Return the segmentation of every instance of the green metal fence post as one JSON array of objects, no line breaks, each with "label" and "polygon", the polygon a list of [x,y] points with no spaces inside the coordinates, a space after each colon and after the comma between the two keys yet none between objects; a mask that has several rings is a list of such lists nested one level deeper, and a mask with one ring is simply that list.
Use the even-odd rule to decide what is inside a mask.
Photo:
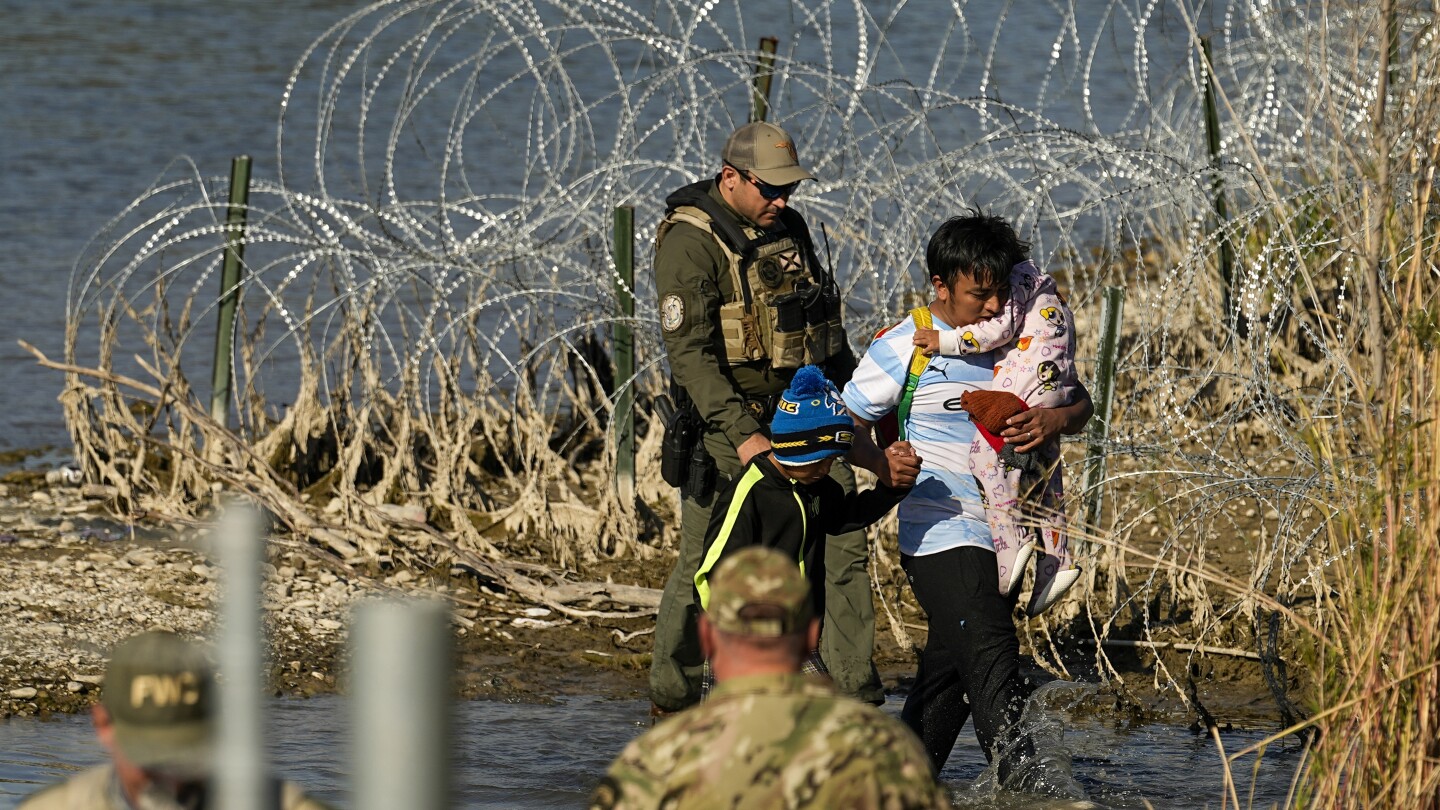
[{"label": "green metal fence post", "polygon": [[243,260],[251,161],[249,155],[239,155],[232,160],[221,289],[212,379],[211,417],[222,426],[228,425],[228,409],[232,371],[234,319],[238,301]]},{"label": "green metal fence post", "polygon": [[616,395],[613,426],[616,438],[616,483],[622,502],[629,503],[635,497],[635,442],[634,427],[635,355],[632,322],[634,315],[634,279],[633,266],[634,244],[634,206],[618,206],[614,212],[614,250],[617,311],[613,329]]},{"label": "green metal fence post", "polygon": [[774,62],[778,41],[775,37],[763,37],[760,41],[760,54],[757,61],[755,75],[753,82],[751,122],[766,121],[768,113]]},{"label": "green metal fence post", "polygon": [[1223,176],[1221,172],[1221,138],[1216,93],[1216,81],[1213,71],[1211,36],[1200,38],[1204,60],[1203,69],[1205,74],[1204,97],[1205,124],[1211,171],[1212,204],[1215,217],[1214,228],[1219,237],[1219,270],[1223,287],[1223,311],[1226,323],[1243,338],[1249,330],[1238,310],[1234,298],[1234,252],[1229,233],[1229,216]]},{"label": "green metal fence post", "polygon": [[[1086,464],[1085,488],[1086,496],[1084,524],[1090,532],[1098,532],[1100,528],[1101,508],[1106,468],[1104,443],[1108,440],[1112,406],[1119,337],[1124,301],[1124,288],[1111,286],[1105,288],[1101,317],[1102,331],[1096,374],[1095,390],[1093,394],[1095,413],[1090,425]],[[1081,552],[1077,547],[1076,556]]]}]

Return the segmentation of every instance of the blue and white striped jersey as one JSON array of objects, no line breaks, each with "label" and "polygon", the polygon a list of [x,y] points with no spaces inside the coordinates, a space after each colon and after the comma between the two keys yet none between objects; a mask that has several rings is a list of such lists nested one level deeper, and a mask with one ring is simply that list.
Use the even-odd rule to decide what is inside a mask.
[{"label": "blue and white striped jersey", "polygon": [[[966,356],[935,356],[919,379],[904,433],[922,459],[922,469],[912,493],[898,506],[900,551],[915,557],[963,546],[993,547],[977,483],[969,469],[969,448],[977,430],[960,404],[961,393],[971,390],[988,390],[993,380],[994,353]],[[896,408],[903,390],[913,349],[914,320],[910,317],[871,343],[842,396],[848,408],[863,419],[877,421]],[[952,329],[936,315],[933,328],[943,331]]]}]

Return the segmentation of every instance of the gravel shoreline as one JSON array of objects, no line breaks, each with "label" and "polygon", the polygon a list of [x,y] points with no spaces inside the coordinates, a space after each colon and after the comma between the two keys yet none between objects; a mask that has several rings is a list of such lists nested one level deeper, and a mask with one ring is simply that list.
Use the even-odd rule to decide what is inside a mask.
[{"label": "gravel shoreline", "polygon": [[[85,711],[98,698],[108,650],[120,640],[145,629],[166,628],[190,637],[211,637],[219,572],[206,555],[206,528],[121,523],[105,515],[106,491],[28,472],[0,483],[0,719]],[[374,596],[426,596],[450,600],[455,645],[454,688],[460,697],[544,702],[575,694],[645,699],[652,618],[571,620],[493,589],[461,572],[386,571],[372,578],[327,562],[323,553],[306,553],[290,540],[273,539],[262,601],[269,639],[268,683],[275,695],[304,696],[344,690],[348,620],[357,601]],[[1203,665],[1172,652],[1160,652],[1172,672],[1192,671],[1198,681],[1196,694],[1222,724],[1268,725],[1276,714],[1274,702],[1254,662],[1210,658]],[[1106,684],[1094,696],[1095,709],[1121,717],[1194,724],[1197,709],[1155,680],[1154,655],[1126,654],[1119,659],[1130,685]],[[914,666],[914,651],[899,649],[885,632],[877,635],[877,662],[888,690],[905,692]],[[636,570],[615,570],[615,581],[638,582]],[[1098,681],[1095,673],[1077,672],[1083,680]]]},{"label": "gravel shoreline", "polygon": [[[190,637],[208,636],[213,628],[218,572],[201,549],[203,538],[195,531],[133,530],[103,517],[102,498],[107,494],[91,488],[56,486],[17,493],[14,485],[0,485],[0,717],[83,711],[97,698],[109,649],[120,640],[146,629],[165,628]],[[271,638],[272,681],[289,692],[310,693],[335,687],[334,662],[348,610],[365,589],[336,575],[284,563],[268,568],[264,597]]]},{"label": "gravel shoreline", "polygon": [[[106,493],[93,486],[39,483],[33,474],[21,483],[0,483],[0,718],[83,712],[98,698],[108,651],[123,638],[147,629],[165,628],[189,637],[212,638],[219,572],[206,553],[206,528],[126,525],[104,515]],[[375,579],[323,563],[323,557],[287,551],[287,540],[272,540],[263,593],[263,609],[269,637],[268,682],[276,695],[305,696],[342,690],[350,614],[357,601],[371,597],[405,595],[449,599],[456,646],[456,692],[463,697],[541,701],[576,693],[636,697],[643,694],[643,658],[650,642],[637,621],[617,627],[578,625],[469,581],[397,570]]]}]

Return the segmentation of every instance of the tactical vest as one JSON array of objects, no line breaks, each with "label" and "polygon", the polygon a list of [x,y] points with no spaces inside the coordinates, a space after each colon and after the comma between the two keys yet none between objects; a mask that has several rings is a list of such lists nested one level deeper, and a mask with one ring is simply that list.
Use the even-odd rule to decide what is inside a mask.
[{"label": "tactical vest", "polygon": [[798,368],[806,364],[820,364],[841,352],[845,341],[838,290],[829,275],[819,265],[802,218],[788,209],[781,210],[782,232],[772,232],[741,225],[707,193],[712,181],[703,181],[680,189],[667,199],[667,214],[657,230],[656,251],[673,225],[684,222],[710,234],[726,256],[734,294],[731,300],[721,304],[720,319],[725,361],[730,366],[767,360],[776,369]]}]

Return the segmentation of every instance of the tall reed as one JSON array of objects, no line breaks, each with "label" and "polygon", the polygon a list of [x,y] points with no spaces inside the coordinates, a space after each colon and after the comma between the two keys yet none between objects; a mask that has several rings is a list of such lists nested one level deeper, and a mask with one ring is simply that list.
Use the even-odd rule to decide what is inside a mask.
[{"label": "tall reed", "polygon": [[[1280,325],[1291,342],[1266,358],[1282,379],[1308,385],[1306,368],[1324,368],[1325,396],[1294,396],[1291,434],[1316,473],[1306,496],[1322,515],[1323,545],[1302,564],[1289,604],[1313,597],[1315,607],[1289,626],[1297,645],[1310,650],[1305,685],[1311,716],[1280,734],[1314,731],[1312,764],[1299,782],[1294,806],[1329,808],[1440,808],[1440,391],[1440,217],[1434,184],[1440,149],[1440,36],[1433,10],[1387,0],[1381,4],[1335,3],[1300,18],[1309,35],[1298,41],[1296,66],[1309,68],[1314,88],[1299,164],[1266,160],[1247,121],[1237,114],[1241,159],[1251,161],[1255,183],[1240,193],[1252,194],[1242,265],[1285,265],[1294,281],[1293,301]],[[1321,349],[1308,358],[1297,350],[1306,335]]]},{"label": "tall reed", "polygon": [[1369,144],[1338,154],[1349,164],[1336,164],[1363,179],[1370,205],[1356,215],[1340,218],[1376,278],[1386,277],[1388,295],[1374,297],[1368,318],[1382,322],[1386,339],[1369,344],[1367,384],[1357,386],[1366,397],[1346,418],[1348,429],[1314,433],[1313,445],[1325,457],[1332,490],[1345,500],[1343,518],[1327,526],[1333,560],[1324,599],[1322,642],[1317,651],[1316,725],[1320,733],[1306,799],[1315,807],[1402,807],[1432,810],[1440,806],[1440,389],[1440,253],[1436,241],[1440,220],[1435,191],[1436,168],[1440,163],[1440,69],[1435,18],[1414,8],[1398,9],[1388,0],[1371,19],[1369,34],[1380,47]]}]

